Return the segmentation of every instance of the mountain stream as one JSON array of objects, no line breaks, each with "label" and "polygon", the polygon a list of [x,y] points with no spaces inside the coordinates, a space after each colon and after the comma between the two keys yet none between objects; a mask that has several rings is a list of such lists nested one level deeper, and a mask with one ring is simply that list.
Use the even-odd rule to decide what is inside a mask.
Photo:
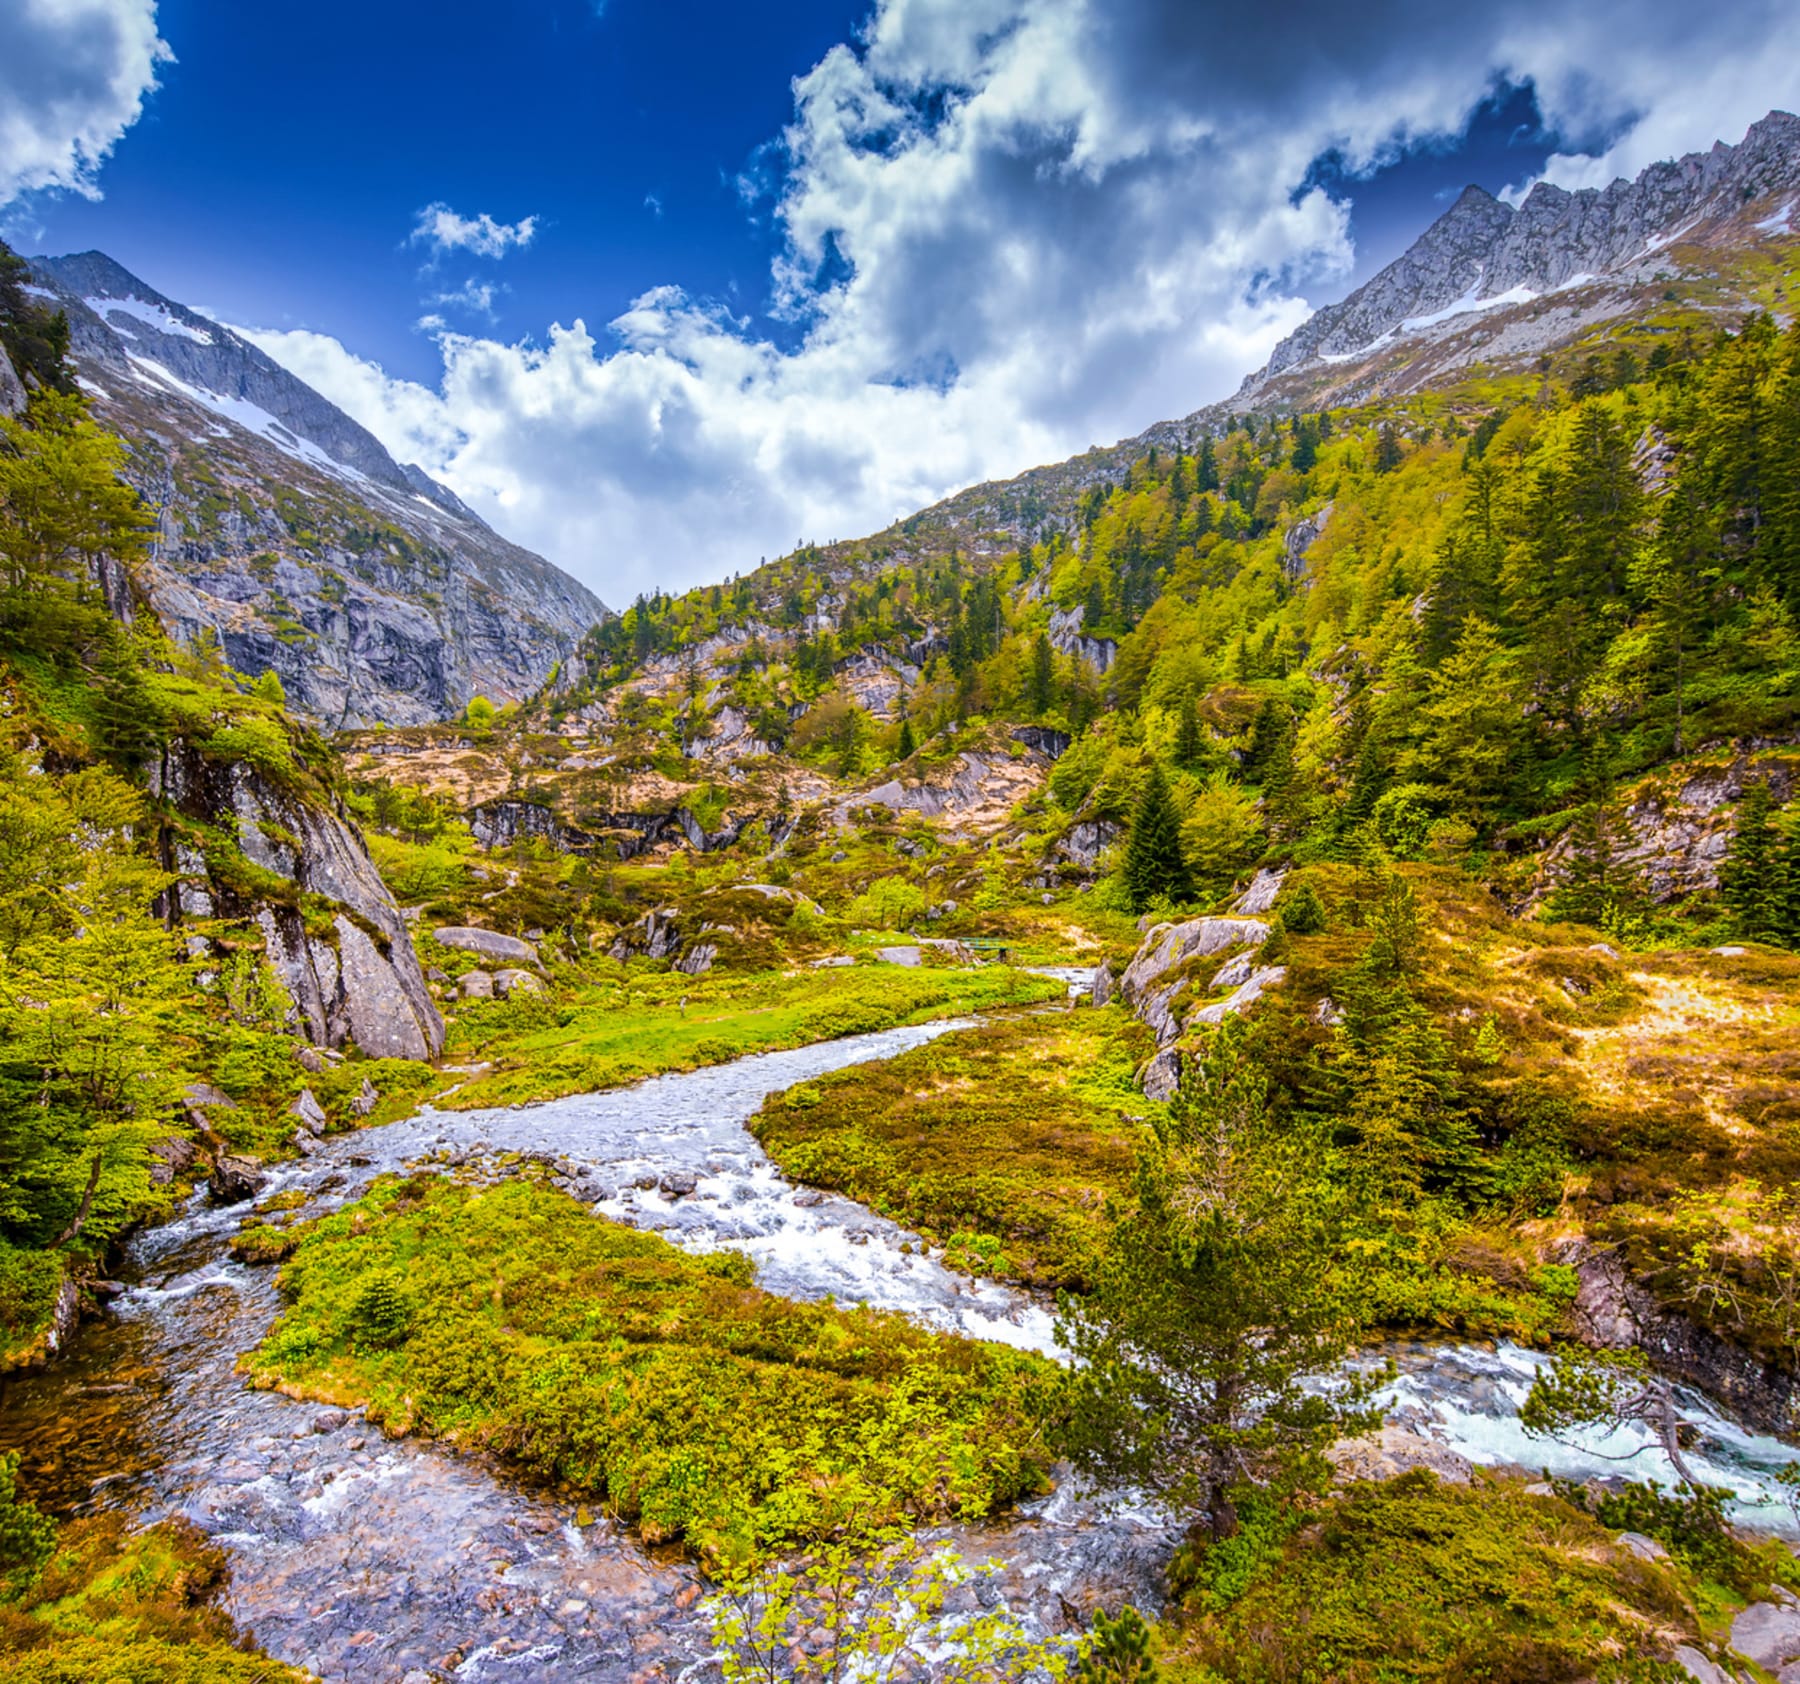
[{"label": "mountain stream", "polygon": [[[696,1671],[711,1651],[702,1584],[693,1566],[482,1457],[382,1435],[359,1416],[246,1389],[233,1364],[263,1336],[278,1308],[271,1270],[239,1266],[226,1250],[246,1207],[213,1207],[198,1195],[181,1215],[131,1242],[124,1291],[51,1370],[10,1380],[0,1402],[0,1447],[23,1450],[29,1488],[66,1512],[124,1505],[150,1518],[180,1513],[226,1547],[233,1563],[232,1612],[272,1654],[345,1684],[565,1680],[629,1684]],[[529,1107],[418,1116],[327,1140],[315,1157],[276,1167],[265,1193],[306,1189],[312,1215],[354,1198],[377,1173],[514,1152],[538,1156],[598,1213],[654,1230],[683,1247],[736,1246],[756,1259],[762,1284],[778,1294],[896,1308],[935,1326],[1055,1354],[1051,1310],[1031,1295],[949,1272],[908,1232],[850,1200],[789,1184],[745,1128],[765,1095],[830,1071],[896,1054],[963,1025],[947,1022],[853,1037]],[[998,1595],[1044,1630],[1062,1629],[1072,1608],[1157,1601],[1160,1569],[1179,1536],[1169,1519],[1139,1500],[1078,1494],[1067,1481],[1006,1525],[942,1533],[967,1558],[1000,1563],[982,1598]],[[1387,1401],[1395,1419],[1479,1463],[1511,1463],[1565,1473],[1671,1477],[1659,1453],[1624,1432],[1570,1446],[1525,1438],[1516,1415],[1541,1356],[1519,1348],[1401,1347]],[[1701,1423],[1697,1469],[1738,1493],[1740,1515],[1770,1529],[1794,1530],[1770,1473],[1793,1454],[1690,1399]]]}]

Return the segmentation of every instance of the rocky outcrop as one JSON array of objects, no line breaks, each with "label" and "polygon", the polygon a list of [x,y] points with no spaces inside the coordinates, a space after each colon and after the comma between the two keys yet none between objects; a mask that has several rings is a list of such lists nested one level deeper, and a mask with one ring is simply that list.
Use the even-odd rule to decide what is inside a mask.
[{"label": "rocky outcrop", "polygon": [[1079,604],[1071,608],[1054,610],[1050,616],[1047,633],[1051,646],[1066,656],[1084,661],[1102,675],[1108,671],[1116,658],[1118,644],[1112,639],[1089,636],[1084,633],[1085,607]]},{"label": "rocky outcrop", "polygon": [[924,779],[914,784],[895,779],[842,800],[832,812],[836,824],[846,825],[852,808],[881,805],[895,812],[915,812],[926,818],[947,820],[953,827],[980,835],[990,832],[1005,822],[1015,804],[1042,783],[1049,762],[1041,755],[1029,750],[1018,756],[971,749],[957,756],[945,766],[931,770]]},{"label": "rocky outcrop", "polygon": [[1577,1294],[1572,1315],[1578,1337],[1595,1348],[1618,1349],[1639,1346],[1661,1371],[1704,1392],[1757,1431],[1790,1433],[1800,1408],[1800,1375],[1776,1368],[1686,1318],[1664,1310],[1648,1287],[1632,1275],[1621,1251],[1580,1238],[1566,1243],[1555,1253],[1555,1260],[1576,1270]]},{"label": "rocky outcrop", "polygon": [[590,853],[596,844],[596,839],[585,831],[563,823],[549,808],[533,802],[500,799],[477,806],[468,812],[467,819],[472,835],[483,848],[490,850],[504,849],[525,838],[546,840],[563,853]]},{"label": "rocky outcrop", "polygon": [[[1735,831],[1735,807],[1750,782],[1765,780],[1778,804],[1792,796],[1796,783],[1792,762],[1787,757],[1740,756],[1727,765],[1703,765],[1691,771],[1677,784],[1656,776],[1635,789],[1618,815],[1617,864],[1635,873],[1652,899],[1662,904],[1718,888],[1719,872]],[[1536,899],[1541,899],[1566,872],[1577,835],[1571,830],[1545,856]]]},{"label": "rocky outcrop", "polygon": [[1233,904],[1232,911],[1239,916],[1261,917],[1273,909],[1287,877],[1289,866],[1258,869],[1246,890]]},{"label": "rocky outcrop", "polygon": [[1274,377],[1307,362],[1346,361],[1370,352],[1388,337],[1427,330],[1496,301],[1525,301],[1604,276],[1650,275],[1668,264],[1662,248],[1706,222],[1740,218],[1746,205],[1800,187],[1800,118],[1775,111],[1750,129],[1742,142],[1652,165],[1632,181],[1572,193],[1541,181],[1515,209],[1474,185],[1406,252],[1340,303],[1322,309],[1277,347],[1264,370],[1247,381],[1239,400]]},{"label": "rocky outcrop", "polygon": [[1177,1040],[1184,1026],[1174,1015],[1174,1000],[1192,980],[1193,963],[1241,947],[1258,947],[1269,937],[1269,924],[1254,918],[1207,917],[1151,929],[1120,981],[1120,995],[1123,1003],[1155,1032],[1160,1047]]},{"label": "rocky outcrop", "polygon": [[1010,733],[1011,739],[1041,754],[1053,763],[1069,750],[1072,739],[1068,733],[1048,727],[1026,725],[1014,728]]},{"label": "rocky outcrop", "polygon": [[1333,511],[1333,503],[1327,502],[1313,514],[1297,522],[1286,531],[1283,541],[1282,563],[1285,576],[1291,582],[1298,580],[1305,568],[1308,553],[1311,547],[1324,532]]},{"label": "rocky outcrop", "polygon": [[22,413],[28,403],[28,394],[4,349],[0,347],[0,416],[11,417]]},{"label": "rocky outcrop", "polygon": [[132,446],[126,475],[161,514],[144,580],[154,607],[178,641],[216,632],[232,665],[250,674],[277,673],[291,705],[328,726],[425,723],[451,717],[476,693],[501,702],[529,696],[607,611],[594,595],[540,557],[500,538],[450,492],[412,465],[397,464],[372,435],[241,336],[165,297],[98,252],[35,262],[35,275],[69,317],[72,359],[97,416]]},{"label": "rocky outcrop", "polygon": [[[255,920],[263,936],[266,956],[293,1000],[297,1028],[314,1044],[333,1048],[352,1043],[370,1056],[430,1060],[442,1049],[443,1029],[399,911],[354,828],[342,815],[241,762],[214,761],[193,746],[177,743],[165,748],[150,772],[150,793],[161,801],[170,820],[163,835],[166,865],[180,873],[165,905],[171,918],[237,916]],[[255,897],[228,858],[176,841],[182,819],[235,838],[236,851],[254,868],[292,887],[292,898]]]}]

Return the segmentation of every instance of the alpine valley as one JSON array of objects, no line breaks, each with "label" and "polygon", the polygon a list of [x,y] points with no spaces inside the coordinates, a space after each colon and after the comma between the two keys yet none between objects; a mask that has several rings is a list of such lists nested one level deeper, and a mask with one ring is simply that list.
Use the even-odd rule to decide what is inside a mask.
[{"label": "alpine valley", "polygon": [[1598,190],[1465,191],[1397,260],[1297,329],[1232,397],[1087,454],[965,490],[858,541],[809,546],[703,587],[607,608],[248,342],[98,254],[0,259],[0,1665],[20,1683],[515,1680],[1656,1681],[1800,1678],[1800,187],[1800,118],[1773,111],[1741,138]]}]

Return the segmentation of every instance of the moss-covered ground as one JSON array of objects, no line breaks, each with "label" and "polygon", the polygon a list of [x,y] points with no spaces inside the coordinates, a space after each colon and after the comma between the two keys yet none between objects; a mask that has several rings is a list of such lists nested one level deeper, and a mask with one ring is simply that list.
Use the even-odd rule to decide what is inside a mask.
[{"label": "moss-covered ground", "polygon": [[866,964],[823,970],[708,973],[696,978],[640,963],[579,987],[560,1000],[539,996],[472,1006],[460,1017],[445,1059],[457,1063],[491,1064],[439,1103],[456,1109],[552,1098],[834,1038],[995,1008],[1041,1002],[1063,994],[1063,984],[1003,966],[945,968]]},{"label": "moss-covered ground", "polygon": [[[1309,1513],[1254,1512],[1240,1537],[1176,1568],[1184,1593],[1164,1627],[1166,1671],[1173,1684],[1272,1684],[1311,1679],[1373,1684],[1404,1680],[1483,1681],[1498,1684],[1575,1684],[1576,1680],[1675,1681],[1688,1676],[1670,1659],[1675,1645],[1714,1637],[1727,1612],[1794,1567],[1786,1553],[1721,1544],[1708,1560],[1678,1548],[1664,1560],[1644,1560],[1620,1542],[1618,1529],[1516,1479],[1480,1476],[1469,1486],[1444,1484],[1420,1470],[1383,1482],[1352,1485]],[[1735,1585],[1719,1582],[1720,1557]]]},{"label": "moss-covered ground", "polygon": [[184,1522],[167,1522],[133,1533],[125,1516],[114,1513],[73,1522],[62,1529],[43,1572],[0,1600],[0,1674],[11,1684],[307,1684],[310,1675],[259,1653],[219,1606],[227,1578],[226,1553]]},{"label": "moss-covered ground", "polygon": [[1043,1287],[1079,1287],[1087,1278],[1105,1231],[1107,1201],[1127,1189],[1134,1139],[1152,1105],[1134,1086],[1133,1071],[1155,1049],[1151,1032],[1114,1006],[1026,1014],[950,1035],[890,1060],[841,1071],[770,1097],[752,1124],[753,1132],[788,1175],[845,1193],[942,1243],[951,1266]]},{"label": "moss-covered ground", "polygon": [[287,1309],[246,1367],[254,1384],[343,1404],[367,1404],[370,1418],[394,1433],[422,1432],[497,1451],[604,1503],[653,1541],[680,1540],[700,1552],[788,1545],[828,1535],[854,1518],[981,1519],[1045,1484],[1045,1428],[1056,1397],[1052,1365],[1028,1354],[926,1331],[899,1315],[784,1300],[757,1288],[749,1261],[736,1253],[697,1255],[592,1215],[577,1201],[526,1178],[484,1187],[423,1175],[379,1181],[360,1202],[306,1227],[280,1278]]}]

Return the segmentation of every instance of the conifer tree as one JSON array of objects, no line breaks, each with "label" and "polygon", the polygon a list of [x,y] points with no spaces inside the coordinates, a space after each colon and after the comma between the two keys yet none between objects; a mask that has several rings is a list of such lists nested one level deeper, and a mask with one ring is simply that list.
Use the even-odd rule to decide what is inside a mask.
[{"label": "conifer tree", "polygon": [[910,719],[902,718],[896,750],[896,759],[902,761],[911,757],[916,751],[916,743]]},{"label": "conifer tree", "polygon": [[1204,742],[1197,709],[1191,691],[1183,695],[1177,722],[1176,762],[1184,768],[1190,769],[1198,765],[1204,755]]},{"label": "conifer tree", "polygon": [[1343,1203],[1329,1180],[1330,1146],[1324,1125],[1303,1117],[1274,1116],[1267,1073],[1251,1052],[1243,1020],[1230,1020],[1214,1032],[1136,1161],[1134,1209],[1114,1228],[1089,1295],[1064,1299],[1058,1337],[1075,1359],[1068,1444],[1076,1465],[1090,1475],[1135,1483],[1203,1519],[1215,1542],[1236,1534],[1243,1495],[1258,1487],[1280,1498],[1323,1470],[1322,1453],[1345,1430],[1359,1430],[1364,1391],[1353,1384],[1325,1391],[1306,1383],[1335,1369],[1357,1328],[1343,1257]]},{"label": "conifer tree", "polygon": [[1737,932],[1744,939],[1791,945],[1800,934],[1792,922],[1793,885],[1790,880],[1800,848],[1791,835],[1785,836],[1773,820],[1774,804],[1767,781],[1761,779],[1747,787],[1737,809],[1737,828],[1719,873],[1721,898],[1732,915]]},{"label": "conifer tree", "polygon": [[1177,904],[1192,899],[1193,889],[1190,871],[1181,846],[1179,817],[1160,767],[1153,763],[1132,820],[1123,872],[1125,889],[1132,911],[1142,913],[1159,898]]},{"label": "conifer tree", "polygon": [[1048,637],[1044,632],[1039,632],[1034,641],[1032,649],[1032,663],[1029,682],[1028,703],[1033,714],[1040,718],[1050,710],[1054,697],[1054,672],[1052,650]]}]

